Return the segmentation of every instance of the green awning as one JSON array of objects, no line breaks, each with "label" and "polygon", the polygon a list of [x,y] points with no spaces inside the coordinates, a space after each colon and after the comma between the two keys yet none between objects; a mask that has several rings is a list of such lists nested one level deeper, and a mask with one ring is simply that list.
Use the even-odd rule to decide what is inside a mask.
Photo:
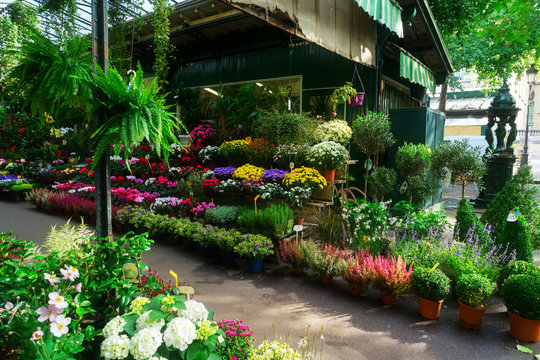
[{"label": "green awning", "polygon": [[403,37],[403,26],[401,16],[402,9],[398,3],[392,0],[356,0],[359,6],[377,21],[381,23],[394,32],[400,37]]},{"label": "green awning", "polygon": [[430,69],[413,56],[406,51],[400,47],[400,76],[409,80],[414,83],[420,84],[428,89],[434,93],[436,88],[434,76]]}]

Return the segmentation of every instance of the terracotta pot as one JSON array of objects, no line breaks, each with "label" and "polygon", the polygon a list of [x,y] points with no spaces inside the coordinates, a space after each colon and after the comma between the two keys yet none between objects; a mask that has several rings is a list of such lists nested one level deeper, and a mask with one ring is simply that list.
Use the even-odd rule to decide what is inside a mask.
[{"label": "terracotta pot", "polygon": [[436,301],[428,300],[421,297],[418,297],[419,314],[423,317],[427,319],[438,319],[440,315],[440,311],[443,301],[444,300]]},{"label": "terracotta pot", "polygon": [[509,311],[506,312],[509,314],[510,326],[510,334],[515,338],[522,341],[531,342],[538,342],[540,339],[540,320],[536,320],[528,319],[521,317]]},{"label": "terracotta pot", "polygon": [[331,284],[333,279],[333,275],[325,274],[321,274],[321,283],[327,285]]},{"label": "terracotta pot", "polygon": [[319,170],[320,174],[325,178],[328,183],[333,182],[335,178],[335,174],[336,170],[334,169],[328,169],[324,170]]},{"label": "terracotta pot", "polygon": [[294,268],[292,271],[293,274],[299,276],[303,274],[303,269],[301,268]]},{"label": "terracotta pot", "polygon": [[475,308],[467,305],[458,300],[459,306],[460,325],[467,329],[480,330],[483,318],[486,307],[480,308]]},{"label": "terracotta pot", "polygon": [[304,218],[297,218],[299,219],[294,219],[294,225],[303,225],[304,223]]},{"label": "terracotta pot", "polygon": [[359,296],[362,294],[363,290],[363,285],[349,282],[349,293],[353,296]]},{"label": "terracotta pot", "polygon": [[396,294],[391,293],[389,294],[383,291],[381,291],[381,295],[382,301],[385,305],[391,305],[395,302]]},{"label": "terracotta pot", "polygon": [[178,216],[178,211],[173,211],[169,213],[169,217],[172,218],[177,218]]}]

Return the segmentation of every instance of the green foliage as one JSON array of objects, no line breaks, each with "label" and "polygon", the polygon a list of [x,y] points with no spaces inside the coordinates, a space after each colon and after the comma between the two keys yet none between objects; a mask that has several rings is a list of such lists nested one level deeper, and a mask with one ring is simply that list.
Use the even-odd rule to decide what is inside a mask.
[{"label": "green foliage", "polygon": [[171,91],[173,95],[176,103],[180,108],[180,118],[185,125],[190,129],[195,127],[197,125],[194,124],[195,118],[202,104],[199,98],[201,90],[198,88],[191,88],[185,87],[181,81],[176,88]]},{"label": "green foliage", "polygon": [[248,232],[258,234],[265,234],[269,235],[274,234],[277,226],[281,226],[282,230],[286,229],[288,224],[289,219],[293,219],[293,211],[285,204],[272,204],[269,208],[263,209],[259,209],[256,214],[254,209],[245,208],[241,209],[238,218],[238,223],[241,229]]},{"label": "green foliage", "polygon": [[411,285],[413,290],[416,295],[427,300],[438,301],[445,299],[450,291],[450,279],[439,269],[429,270],[431,269],[419,266],[414,268],[411,278]]},{"label": "green foliage", "polygon": [[352,125],[353,133],[353,141],[358,147],[368,158],[375,154],[383,152],[395,143],[395,140],[390,130],[391,124],[388,116],[381,113],[368,112],[366,115],[359,115]]},{"label": "green foliage", "polygon": [[376,200],[380,201],[384,201],[386,194],[390,193],[394,188],[395,184],[397,180],[397,175],[395,170],[381,166],[374,168],[368,177],[369,194],[373,196]]},{"label": "green foliage", "polygon": [[47,235],[44,241],[44,243],[47,249],[48,253],[57,252],[60,258],[64,259],[72,252],[76,253],[79,257],[84,257],[92,255],[83,253],[83,245],[88,243],[94,234],[94,232],[88,228],[86,224],[82,223],[79,225],[71,225],[69,220],[62,226],[58,229],[56,229],[57,224],[51,227],[51,231]]},{"label": "green foliage", "polygon": [[316,119],[305,115],[287,112],[282,112],[275,110],[261,112],[260,116],[253,118],[253,131],[256,137],[260,137],[265,138],[275,145],[291,144],[309,144],[313,142],[314,132],[320,122]]},{"label": "green foliage", "polygon": [[462,197],[464,197],[465,187],[471,183],[478,183],[486,171],[486,167],[481,157],[481,148],[470,145],[468,139],[442,142],[431,154],[431,170],[435,177],[443,179],[447,171],[451,173],[451,184],[454,185],[457,183],[462,185]]},{"label": "green foliage", "polygon": [[497,243],[504,246],[508,246],[508,249],[515,250],[517,254],[516,256],[517,260],[521,260],[533,263],[533,249],[530,237],[530,228],[521,215],[516,222],[506,222],[502,230],[501,236],[497,238]]},{"label": "green foliage", "polygon": [[88,110],[92,95],[92,72],[91,57],[89,52],[90,44],[89,37],[75,37],[69,38],[59,44],[53,42],[38,31],[33,29],[29,31],[29,36],[16,51],[20,52],[20,59],[18,65],[13,68],[9,76],[17,80],[12,86],[16,86],[18,92],[27,93],[32,106],[32,112],[55,114],[59,107],[78,108],[84,110]]},{"label": "green foliage", "polygon": [[519,209],[520,215],[524,217],[526,223],[530,226],[532,231],[531,240],[535,248],[540,248],[540,205],[537,198],[537,188],[533,184],[533,179],[531,174],[532,166],[524,166],[519,168],[517,174],[509,181],[505,185],[488,206],[481,219],[484,223],[492,226],[498,239],[501,236],[503,227],[510,211]]},{"label": "green foliage", "polygon": [[264,236],[260,235],[249,234],[245,234],[240,240],[240,242],[234,247],[234,251],[241,257],[253,260],[259,260],[265,257],[273,254],[273,244],[271,240]]},{"label": "green foliage", "polygon": [[495,289],[495,284],[488,279],[480,275],[474,274],[465,274],[458,278],[456,286],[456,294],[458,298],[463,304],[476,308],[480,308],[487,307],[487,304]]},{"label": "green foliage", "polygon": [[[143,82],[143,73],[139,66],[138,74],[131,79],[128,89],[123,78],[114,68],[109,68],[108,75],[98,68],[98,73],[95,77],[97,86],[103,91],[104,95],[103,101],[97,105],[94,111],[103,106],[108,109],[108,120],[100,126],[92,136],[95,143],[95,152],[93,166],[98,163],[102,156],[108,152],[111,143],[115,144],[115,154],[122,154],[128,167],[129,149],[131,145],[137,145],[144,140],[154,144],[158,156],[163,155],[167,163],[170,151],[169,143],[179,143],[174,131],[179,129],[179,123],[165,105],[164,95],[159,95],[156,81],[152,81],[150,86],[146,87]],[[120,148],[121,144],[125,145],[124,149]]]},{"label": "green foliage", "polygon": [[164,88],[168,83],[167,77],[168,77],[169,62],[168,58],[174,47],[169,43],[169,34],[170,22],[169,17],[171,12],[168,0],[150,0],[153,7],[153,19],[152,24],[154,28],[154,47],[155,59],[153,67],[157,83],[160,88]]},{"label": "green foliage", "polygon": [[525,261],[519,260],[510,263],[501,269],[498,282],[502,285],[506,279],[513,275],[520,274],[529,275],[537,277],[540,277],[540,267]]},{"label": "green foliage", "polygon": [[405,190],[412,202],[414,200],[416,204],[422,205],[426,198],[432,194],[434,189],[433,183],[428,174],[431,163],[431,152],[429,145],[421,144],[406,143],[398,148],[396,155],[396,165],[402,175],[405,179],[405,183],[401,185]]},{"label": "green foliage", "polygon": [[459,203],[459,204],[456,216],[456,222],[454,228],[454,236],[456,237],[461,241],[465,241],[470,234],[471,231],[483,242],[488,245],[491,241],[489,234],[474,211],[470,203],[466,198],[462,198]]},{"label": "green foliage", "polygon": [[[396,226],[398,227],[397,233],[406,238],[426,238],[430,236],[441,236],[449,226],[446,215],[443,211],[425,211],[422,209],[418,209],[413,206],[412,210],[408,209],[397,216]],[[399,203],[394,207],[393,211],[412,204],[403,201]]]},{"label": "green foliage", "polygon": [[238,216],[239,212],[239,208],[235,206],[217,206],[208,210],[205,215],[205,216],[209,223],[212,224],[222,226],[230,225],[236,223]]},{"label": "green foliage", "polygon": [[536,320],[540,320],[540,277],[523,274],[517,274],[511,276],[504,281],[501,294],[507,309],[515,314],[528,319]]},{"label": "green foliage", "polygon": [[330,244],[336,246],[342,246],[346,240],[346,231],[342,214],[340,211],[329,206],[326,206],[319,211],[318,221],[315,229],[318,240],[325,244]]}]

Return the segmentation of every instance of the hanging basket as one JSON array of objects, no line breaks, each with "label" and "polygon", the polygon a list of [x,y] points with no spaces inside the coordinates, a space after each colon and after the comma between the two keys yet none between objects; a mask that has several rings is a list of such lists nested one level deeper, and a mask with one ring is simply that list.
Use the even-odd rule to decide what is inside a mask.
[{"label": "hanging basket", "polygon": [[355,96],[350,98],[349,103],[348,101],[349,106],[362,106],[363,104],[365,93],[365,89],[362,82],[361,78],[357,69],[357,65],[355,65],[355,66],[351,83],[354,84],[355,78],[356,77],[357,77],[359,81],[362,88],[362,91],[357,93]]}]

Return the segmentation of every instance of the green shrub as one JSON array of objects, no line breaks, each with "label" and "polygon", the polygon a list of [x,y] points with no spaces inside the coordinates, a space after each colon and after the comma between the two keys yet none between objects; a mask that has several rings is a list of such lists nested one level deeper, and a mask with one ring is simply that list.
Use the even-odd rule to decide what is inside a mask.
[{"label": "green shrub", "polygon": [[265,257],[273,254],[273,242],[266,237],[261,235],[249,234],[244,234],[238,243],[234,247],[234,251],[241,257],[253,260],[259,260]]},{"label": "green shrub", "polygon": [[295,113],[285,112],[287,113],[281,113],[277,111],[263,113],[259,118],[254,119],[253,128],[256,136],[265,138],[274,144],[279,145],[292,143],[299,144],[309,144],[314,142],[314,133],[317,127],[321,123],[317,119]]},{"label": "green shrub", "polygon": [[368,179],[368,184],[369,194],[373,196],[380,201],[384,201],[385,196],[394,189],[395,184],[397,179],[397,174],[395,170],[384,167],[377,167],[369,174]]},{"label": "green shrub", "polygon": [[477,274],[463,274],[458,280],[456,286],[456,294],[459,300],[464,304],[472,307],[479,308],[486,307],[489,300],[493,294],[495,288],[495,284],[487,278]]},{"label": "green shrub", "polygon": [[422,206],[426,198],[432,194],[434,189],[432,180],[428,178],[428,173],[431,163],[431,151],[428,145],[422,144],[415,144],[405,143],[399,147],[396,153],[396,165],[405,181],[401,186],[405,191],[409,197],[410,201]]},{"label": "green shrub", "polygon": [[533,249],[530,238],[530,229],[521,214],[516,222],[509,222],[507,221],[502,230],[501,236],[497,238],[497,243],[504,247],[508,246],[509,250],[515,250],[517,254],[515,259],[526,261],[532,264],[533,260]]},{"label": "green shrub", "polygon": [[225,225],[235,224],[239,214],[239,208],[235,206],[217,206],[208,210],[205,215],[206,218],[210,224],[222,226]]},{"label": "green shrub", "polygon": [[491,237],[472,208],[469,202],[466,198],[462,198],[459,203],[459,204],[456,216],[456,223],[454,227],[454,238],[458,238],[460,241],[464,241],[471,235],[475,235],[482,243],[487,244],[491,242]]},{"label": "green shrub", "polygon": [[481,218],[482,222],[492,226],[496,237],[499,238],[508,215],[511,210],[519,209],[521,217],[522,215],[531,228],[531,238],[534,248],[540,248],[540,205],[538,201],[538,190],[534,185],[534,179],[531,173],[532,166],[521,166],[515,176],[509,181],[504,186],[490,203]]},{"label": "green shrub", "polygon": [[10,189],[12,191],[23,191],[32,189],[34,187],[30,184],[24,183],[22,184],[16,184],[11,186]]},{"label": "green shrub", "polygon": [[423,267],[416,267],[412,274],[411,281],[411,285],[415,294],[427,300],[438,301],[445,299],[450,291],[450,279],[439,269],[430,270],[430,269]]},{"label": "green shrub", "polygon": [[499,284],[502,285],[506,279],[513,275],[521,274],[535,276],[540,277],[540,268],[537,266],[525,261],[518,260],[511,263],[502,268],[499,274]]},{"label": "green shrub", "polygon": [[540,277],[536,276],[521,274],[517,274],[511,276],[504,281],[501,294],[507,309],[515,314],[528,319],[536,320],[540,320]]}]

